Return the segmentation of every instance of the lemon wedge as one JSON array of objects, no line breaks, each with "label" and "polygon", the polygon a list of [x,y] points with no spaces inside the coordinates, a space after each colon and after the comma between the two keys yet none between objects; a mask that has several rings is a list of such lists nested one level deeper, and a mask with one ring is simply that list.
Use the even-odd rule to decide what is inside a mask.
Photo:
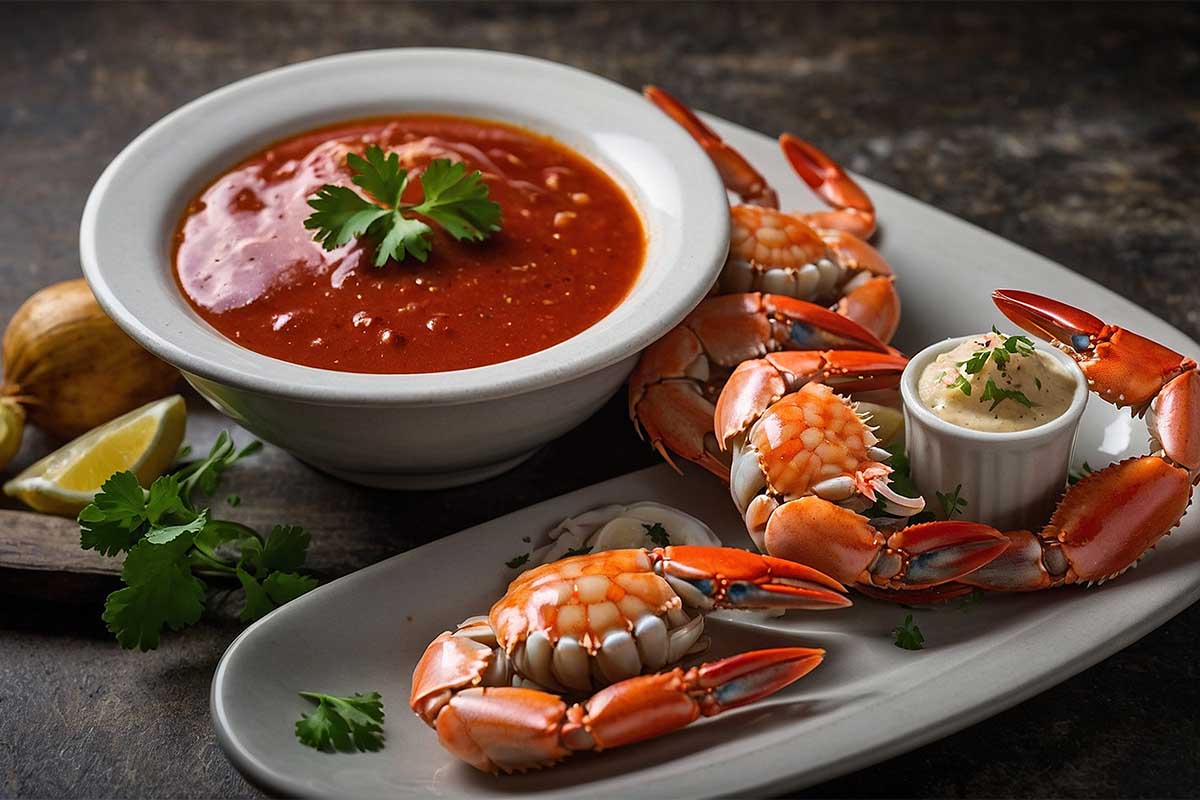
[{"label": "lemon wedge", "polygon": [[104,481],[114,473],[129,469],[145,487],[170,466],[179,449],[186,428],[186,408],[182,397],[174,395],[143,406],[91,430],[35,463],[4,485],[4,493],[20,500],[37,511],[65,516],[74,516],[93,499]]}]

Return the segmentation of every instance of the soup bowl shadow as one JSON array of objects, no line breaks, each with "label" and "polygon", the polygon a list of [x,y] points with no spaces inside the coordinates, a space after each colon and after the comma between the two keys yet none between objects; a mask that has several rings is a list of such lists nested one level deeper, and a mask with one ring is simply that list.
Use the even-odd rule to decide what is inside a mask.
[{"label": "soup bowl shadow", "polygon": [[[103,308],[135,341],[178,368],[207,401],[240,425],[319,469],[367,486],[420,489],[443,488],[482,480],[515,466],[542,445],[583,421],[623,385],[641,350],[679,323],[714,283],[728,250],[729,210],[720,178],[703,152],[686,133],[635,92],[597,76],[564,65],[516,55],[453,49],[397,49],[332,56],[275,70],[221,88],[169,114],[128,144],[98,179],[82,215],[80,243],[84,273]],[[507,122],[550,136],[596,163],[627,193],[647,233],[645,261],[633,287],[616,308],[592,327],[550,348],[510,361],[457,371],[388,375],[349,373],[302,366],[255,353],[224,337],[200,318],[179,293],[171,271],[174,229],[189,200],[220,171],[279,138],[341,120],[408,113],[455,114]]]}]

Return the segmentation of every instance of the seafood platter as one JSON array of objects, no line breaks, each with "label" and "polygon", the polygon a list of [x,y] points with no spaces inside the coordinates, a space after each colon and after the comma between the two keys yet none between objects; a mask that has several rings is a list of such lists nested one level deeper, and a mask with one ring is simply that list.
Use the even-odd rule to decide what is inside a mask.
[{"label": "seafood platter", "polygon": [[[200,395],[244,429],[323,471],[368,486],[414,489],[458,487],[508,471],[620,392],[627,400],[630,428],[663,463],[518,511],[318,587],[281,555],[285,533],[256,538],[191,506],[208,466],[167,470],[182,433],[182,404],[166,399],[94,430],[5,489],[43,512],[75,514],[98,551],[128,551],[125,597],[112,596],[104,618],[125,647],[157,647],[159,632],[195,621],[163,613],[149,629],[131,562],[176,546],[191,581],[236,576],[246,593],[245,630],[225,653],[212,684],[212,715],[222,749],[251,782],[276,795],[708,796],[792,790],[892,756],[1007,708],[1125,646],[1200,597],[1200,530],[1188,510],[1200,471],[1200,346],[1143,310],[1062,267],[840,167],[813,130],[768,137],[698,113],[662,86],[635,92],[579,71],[527,58],[472,51],[406,50],[336,56],[264,74],[202,98],[161,120],[115,159],[90,196],[80,233],[84,272],[97,303],[133,343],[180,372]],[[145,438],[148,455],[125,468],[137,510],[117,519],[115,476],[93,494],[88,479]],[[131,220],[127,209],[146,197],[157,211]]]}]

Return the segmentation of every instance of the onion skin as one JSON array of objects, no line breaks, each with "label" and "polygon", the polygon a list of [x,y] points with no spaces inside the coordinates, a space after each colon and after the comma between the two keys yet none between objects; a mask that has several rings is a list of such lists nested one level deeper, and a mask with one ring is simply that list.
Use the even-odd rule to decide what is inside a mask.
[{"label": "onion skin", "polygon": [[117,327],[99,306],[83,278],[47,286],[29,298],[13,316],[5,332],[2,345],[5,374],[4,399],[18,401],[30,422],[58,439],[70,439],[135,408],[172,393],[180,377],[177,370],[144,350]]}]

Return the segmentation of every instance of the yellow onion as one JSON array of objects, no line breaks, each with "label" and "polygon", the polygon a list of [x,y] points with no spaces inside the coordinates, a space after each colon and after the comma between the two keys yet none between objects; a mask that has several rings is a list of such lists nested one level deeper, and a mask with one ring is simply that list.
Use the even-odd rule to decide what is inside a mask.
[{"label": "yellow onion", "polygon": [[12,317],[3,336],[4,385],[0,392],[0,468],[10,459],[18,447],[24,419],[60,439],[73,438],[135,408],[171,393],[178,382],[179,372],[141,348],[115,325],[99,306],[84,279],[76,279],[46,287],[29,298]]}]

